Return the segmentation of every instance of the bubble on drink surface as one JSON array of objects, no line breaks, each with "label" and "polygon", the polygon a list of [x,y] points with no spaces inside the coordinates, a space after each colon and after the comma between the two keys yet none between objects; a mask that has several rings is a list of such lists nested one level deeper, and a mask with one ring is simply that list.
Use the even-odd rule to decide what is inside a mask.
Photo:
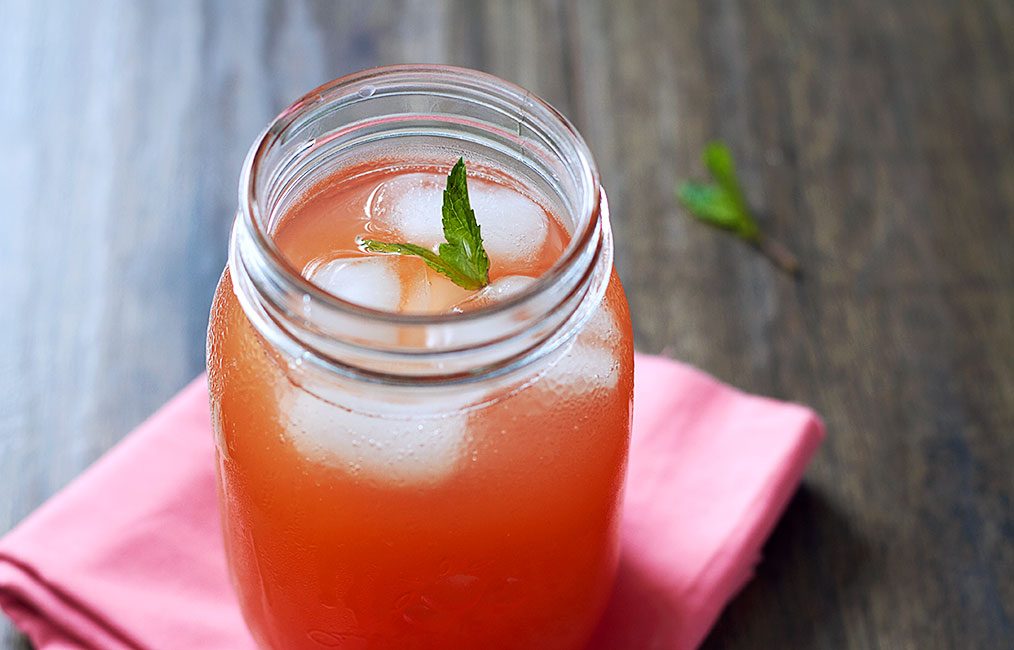
[{"label": "bubble on drink surface", "polygon": [[468,415],[463,409],[471,403],[481,401],[483,395],[475,390],[420,394],[398,400],[388,397],[382,401],[353,391],[318,387],[313,392],[286,382],[278,388],[279,416],[288,436],[299,452],[312,460],[373,480],[412,484],[433,483],[450,474],[466,450]]},{"label": "bubble on drink surface", "polygon": [[304,272],[304,276],[320,288],[341,299],[363,306],[380,310],[393,311],[398,310],[402,300],[402,286],[397,267],[397,260],[390,256],[377,256],[373,257],[342,257],[310,263]]},{"label": "bubble on drink surface", "polygon": [[[484,247],[490,259],[496,263],[517,265],[534,261],[540,252],[549,232],[547,213],[537,203],[519,192],[481,179],[469,178],[468,186],[470,203],[480,227]],[[385,235],[404,241],[432,248],[444,241],[442,218],[443,193],[447,177],[438,174],[422,173],[408,173],[385,181],[377,191],[371,205],[370,230],[378,236]]]}]

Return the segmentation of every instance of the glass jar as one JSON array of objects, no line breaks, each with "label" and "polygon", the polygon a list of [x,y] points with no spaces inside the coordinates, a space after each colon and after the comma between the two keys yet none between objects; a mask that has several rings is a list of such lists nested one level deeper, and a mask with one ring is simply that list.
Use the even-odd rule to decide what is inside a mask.
[{"label": "glass jar", "polygon": [[[216,447],[221,514],[230,570],[245,620],[263,648],[579,648],[587,642],[606,603],[617,564],[618,525],[630,430],[633,351],[628,307],[611,263],[613,251],[606,200],[587,146],[567,120],[542,100],[516,86],[480,72],[441,66],[399,66],[362,71],[322,86],[284,110],[256,141],[243,166],[229,258],[212,306],[207,359]],[[307,281],[272,240],[281,218],[311,184],[350,165],[391,157],[434,155],[499,168],[544,200],[571,237],[561,258],[529,287],[491,306],[462,314],[423,315],[378,311],[339,299]]]}]

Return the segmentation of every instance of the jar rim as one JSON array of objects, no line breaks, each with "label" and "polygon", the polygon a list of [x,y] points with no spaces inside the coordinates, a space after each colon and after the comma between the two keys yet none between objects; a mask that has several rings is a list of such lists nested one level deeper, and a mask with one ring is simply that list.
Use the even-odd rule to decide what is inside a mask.
[{"label": "jar rim", "polygon": [[[491,74],[467,68],[436,64],[402,64],[369,68],[337,78],[310,91],[279,113],[253,143],[244,162],[240,177],[239,194],[240,217],[274,272],[274,279],[290,291],[299,292],[327,308],[387,324],[421,326],[480,319],[512,310],[556,284],[592,242],[600,225],[602,196],[599,173],[587,144],[572,123],[548,102],[520,86]],[[488,89],[510,93],[539,110],[567,137],[580,162],[582,214],[575,216],[575,231],[558,259],[530,285],[503,300],[461,313],[418,314],[382,310],[358,304],[333,295],[306,279],[279,248],[266,228],[267,223],[257,191],[261,163],[280,135],[300,117],[323,104],[337,102],[350,97],[349,91],[366,100],[359,90],[373,83],[397,78],[410,79],[414,77],[430,77],[448,84],[471,82]]]},{"label": "jar rim", "polygon": [[[571,339],[603,298],[612,268],[612,245],[607,202],[589,149],[572,124],[549,104],[519,86],[478,71],[440,65],[401,65],[368,69],[342,77],[312,90],[279,114],[253,144],[244,163],[239,184],[239,210],[231,239],[229,260],[234,291],[244,312],[257,331],[298,366],[312,368],[373,383],[446,385],[512,375]],[[559,258],[528,287],[496,303],[462,313],[420,314],[383,311],[344,300],[308,281],[274,241],[273,230],[287,200],[302,187],[314,168],[346,157],[352,160],[386,140],[403,136],[459,140],[463,148],[518,162],[534,183],[545,184],[564,205],[571,222],[571,237]]]}]

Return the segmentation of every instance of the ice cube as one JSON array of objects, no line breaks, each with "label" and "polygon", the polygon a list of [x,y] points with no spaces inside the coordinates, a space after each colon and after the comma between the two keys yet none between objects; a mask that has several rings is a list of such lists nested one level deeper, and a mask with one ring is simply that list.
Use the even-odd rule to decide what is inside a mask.
[{"label": "ice cube", "polygon": [[[478,179],[469,179],[470,203],[480,226],[485,250],[494,263],[519,264],[533,261],[537,257],[548,234],[548,218],[544,210],[534,201],[514,190]],[[373,235],[391,237],[428,247],[433,247],[444,241],[442,222],[443,192],[447,178],[437,174],[414,173],[402,175],[385,182],[376,192],[370,207],[369,230]]]},{"label": "ice cube", "polygon": [[376,256],[374,257],[341,257],[321,262],[310,263],[304,272],[304,276],[316,285],[335,296],[362,306],[388,311],[396,311],[402,303],[402,287],[396,264],[398,260],[391,256]]},{"label": "ice cube", "polygon": [[382,402],[349,392],[316,388],[314,393],[286,382],[278,390],[279,413],[288,436],[299,452],[314,461],[333,466],[371,479],[401,483],[433,483],[450,474],[467,447],[467,413],[461,409],[472,402],[481,401],[482,395],[475,390]]},{"label": "ice cube", "polygon": [[384,236],[428,247],[435,246],[444,240],[442,224],[442,194],[447,178],[436,174],[420,173],[411,173],[398,176],[383,183],[375,192],[370,208],[368,227],[370,234],[379,238]]},{"label": "ice cube", "polygon": [[417,265],[407,286],[403,310],[414,313],[442,314],[450,312],[453,307],[470,296],[472,292],[455,284],[451,280],[427,266],[420,260],[410,260]]},{"label": "ice cube", "polygon": [[401,311],[408,313],[429,313],[432,300],[430,288],[430,283],[427,281],[425,272],[420,271],[417,273],[412,273],[403,286],[403,293],[401,306]]},{"label": "ice cube", "polygon": [[535,278],[529,276],[512,275],[499,278],[473,295],[458,303],[455,307],[461,310],[470,310],[488,306],[506,299],[522,291],[535,282]]},{"label": "ice cube", "polygon": [[[448,290],[441,312],[453,311],[459,312],[475,310],[505,299],[529,286],[536,279],[526,276],[507,276],[500,278],[478,292],[473,293],[462,290],[452,293]],[[432,326],[427,329],[425,342],[428,348],[442,348],[451,347],[460,342],[480,340],[488,333],[488,324],[478,321],[467,321],[463,320],[450,326]]]},{"label": "ice cube", "polygon": [[617,344],[620,333],[615,317],[604,301],[571,345],[545,374],[539,383],[544,383],[544,388],[570,396],[578,396],[602,389],[614,389],[619,376],[619,364],[616,355]]},{"label": "ice cube", "polygon": [[515,191],[503,187],[479,184],[470,193],[471,204],[480,227],[485,249],[492,260],[501,260],[505,263],[516,264],[533,262],[540,252],[548,234],[547,216],[540,206],[530,199]]}]

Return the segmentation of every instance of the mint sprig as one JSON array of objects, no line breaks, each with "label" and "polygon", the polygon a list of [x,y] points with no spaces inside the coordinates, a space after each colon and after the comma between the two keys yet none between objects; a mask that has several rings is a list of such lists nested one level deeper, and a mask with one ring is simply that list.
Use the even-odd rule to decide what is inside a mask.
[{"label": "mint sprig", "polygon": [[442,223],[445,242],[439,245],[436,252],[425,247],[409,243],[385,242],[362,238],[361,243],[364,249],[371,252],[388,253],[419,256],[431,268],[447,277],[456,284],[466,289],[477,290],[489,284],[489,259],[483,247],[480,227],[470,206],[467,187],[467,174],[463,158],[459,158],[448,175],[446,187],[443,193]]},{"label": "mint sprig", "polygon": [[794,275],[799,275],[801,271],[797,258],[780,243],[768,237],[761,231],[746,202],[735,168],[733,157],[728,147],[719,141],[706,144],[703,154],[703,160],[715,183],[683,182],[677,190],[677,196],[690,213],[699,220],[712,226],[732,232],[756,248],[782,270]]}]

